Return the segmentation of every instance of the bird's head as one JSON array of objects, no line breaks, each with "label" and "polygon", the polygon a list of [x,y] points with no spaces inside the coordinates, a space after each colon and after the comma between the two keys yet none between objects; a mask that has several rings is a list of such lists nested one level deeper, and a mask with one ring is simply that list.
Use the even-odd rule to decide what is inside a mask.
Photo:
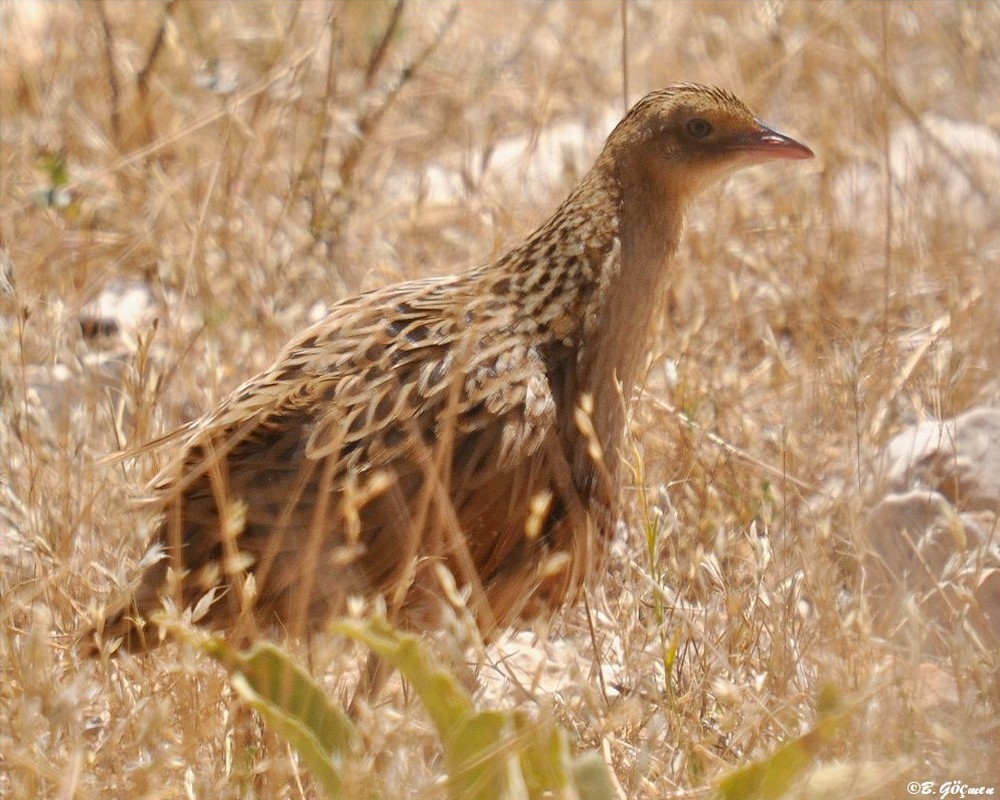
[{"label": "bird's head", "polygon": [[648,94],[634,105],[608,138],[604,153],[627,184],[637,180],[647,185],[649,180],[678,197],[691,196],[737,169],[767,160],[813,158],[813,152],[806,146],[760,122],[743,102],[730,92],[717,88],[691,84],[677,84]]}]

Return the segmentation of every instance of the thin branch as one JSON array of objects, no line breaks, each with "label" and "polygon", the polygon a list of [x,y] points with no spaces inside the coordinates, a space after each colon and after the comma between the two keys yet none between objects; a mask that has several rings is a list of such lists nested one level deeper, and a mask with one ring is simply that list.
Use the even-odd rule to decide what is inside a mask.
[{"label": "thin branch", "polygon": [[[235,109],[253,100],[300,68],[302,64],[314,56],[317,48],[313,45],[294,56],[290,63],[270,73],[255,84],[231,99],[227,105],[218,107],[193,120],[170,134],[119,157],[113,162],[88,176],[86,180],[72,180],[64,186],[67,190],[72,190],[84,185],[88,185],[106,176],[112,175],[155,154],[167,147],[203,129],[229,114]],[[10,213],[23,214],[34,205],[34,200],[28,199],[12,209]]]},{"label": "thin branch", "polygon": [[[324,100],[327,108],[332,107],[337,93],[337,83],[336,60],[338,45],[338,40],[335,15],[331,13],[328,19],[329,33],[329,46],[324,96]],[[314,205],[321,185],[321,177],[325,173],[328,148],[329,137],[320,135],[317,171],[316,191],[314,193]]]},{"label": "thin branch", "polygon": [[364,85],[366,90],[371,88],[376,76],[384,61],[393,37],[401,19],[406,0],[396,0],[388,23],[378,44],[372,53],[365,72]]},{"label": "thin branch", "polygon": [[121,94],[114,61],[114,39],[112,29],[106,13],[104,0],[98,0],[95,6],[100,20],[103,32],[108,80],[111,92],[110,125],[116,146],[120,144],[120,137],[121,125],[120,112]]},{"label": "thin branch", "polygon": [[726,441],[720,436],[703,428],[669,403],[645,390],[640,390],[641,398],[663,411],[673,416],[687,428],[702,435],[715,446],[738,460],[754,467],[764,473],[788,483],[801,490],[811,493],[817,492],[820,488],[787,472],[784,467],[776,467],[754,456],[748,452]]},{"label": "thin branch", "polygon": [[398,97],[402,89],[415,78],[421,68],[439,46],[457,18],[458,4],[454,3],[451,8],[447,17],[433,38],[421,52],[416,55],[401,71],[388,90],[381,103],[366,110],[358,121],[358,135],[350,148],[346,151],[339,170],[342,187],[347,187],[351,182],[354,172],[367,144],[369,137]]},{"label": "thin branch", "polygon": [[888,112],[889,102],[885,95],[888,87],[891,68],[889,50],[889,32],[888,7],[884,3],[880,8],[882,73],[886,78],[881,84],[883,88],[883,95],[881,101],[880,115],[885,189],[885,201],[884,216],[885,230],[883,252],[883,332],[885,344],[889,344],[891,337],[891,328],[890,324],[892,299],[893,253],[892,241],[894,224],[893,181],[893,173],[891,157],[891,125]]},{"label": "thin branch", "polygon": [[[901,92],[895,82],[891,80],[882,65],[872,59],[856,47],[851,53],[870,73],[879,82],[880,86],[896,106],[920,132],[926,142],[969,182],[971,188],[985,200],[991,201],[995,193],[984,181],[982,175],[959,155],[927,124],[927,120]],[[842,32],[848,33],[840,18],[835,18],[825,28],[835,25]]]},{"label": "thin branch", "polygon": [[162,12],[159,26],[150,48],[144,65],[137,74],[136,84],[139,94],[144,98],[148,90],[148,81],[154,65],[164,45],[167,25],[177,0],[167,0]]}]

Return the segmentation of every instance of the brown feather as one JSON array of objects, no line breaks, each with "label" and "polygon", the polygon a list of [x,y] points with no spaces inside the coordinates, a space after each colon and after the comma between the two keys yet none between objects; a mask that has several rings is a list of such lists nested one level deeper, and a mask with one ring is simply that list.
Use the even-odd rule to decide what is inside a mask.
[{"label": "brown feather", "polygon": [[[400,620],[413,626],[433,624],[438,602],[437,565],[444,564],[471,593],[471,604],[486,634],[521,615],[558,606],[574,594],[611,535],[618,512],[621,478],[619,451],[627,404],[645,352],[647,329],[666,289],[686,207],[698,190],[732,170],[764,158],[806,158],[809,151],[791,140],[764,156],[766,128],[728,91],[681,84],[646,96],[616,127],[592,170],[543,225],[498,261],[453,277],[412,281],[349,298],[287,345],[271,367],[241,385],[215,410],[152,446],[181,443],[153,484],[165,518],[155,538],[165,557],[146,571],[137,590],[109,610],[100,638],[121,638],[127,650],[142,650],[159,641],[141,624],[168,596],[168,565],[182,576],[176,600],[193,606],[211,589],[218,595],[202,621],[209,626],[251,633],[274,625],[298,633],[344,611],[350,595],[383,595]],[[711,139],[695,140],[686,126],[695,116],[712,124]],[[244,591],[251,575],[256,593]]]}]

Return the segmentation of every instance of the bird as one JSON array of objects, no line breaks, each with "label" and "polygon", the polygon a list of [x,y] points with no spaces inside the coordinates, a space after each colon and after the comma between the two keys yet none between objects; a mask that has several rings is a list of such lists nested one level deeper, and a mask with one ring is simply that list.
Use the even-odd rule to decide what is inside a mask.
[{"label": "bird", "polygon": [[571,603],[608,549],[620,512],[624,472],[621,446],[653,319],[663,308],[688,206],[700,192],[736,170],[766,161],[812,159],[809,147],[764,125],[736,95],[720,88],[680,82],[652,92],[634,104],[612,131],[592,167],[546,220],[506,254],[452,275],[399,282],[335,302],[325,317],[293,338],[268,367],[236,388],[213,411],[129,453],[171,448],[147,495],[160,514],[147,564],[133,590],[124,593],[82,634],[90,652],[145,652],[165,638],[150,621],[166,604],[196,609],[197,624],[235,636],[308,635],[348,609],[352,597],[379,598],[400,626],[417,630],[438,625],[445,597],[463,597],[484,635]]}]

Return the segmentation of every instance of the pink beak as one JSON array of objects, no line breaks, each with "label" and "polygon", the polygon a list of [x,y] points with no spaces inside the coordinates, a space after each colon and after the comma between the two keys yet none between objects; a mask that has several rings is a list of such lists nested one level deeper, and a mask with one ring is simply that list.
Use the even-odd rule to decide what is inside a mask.
[{"label": "pink beak", "polygon": [[758,131],[740,136],[732,141],[727,149],[746,153],[758,160],[798,160],[814,158],[814,153],[810,148],[787,136],[771,129],[761,124]]}]

